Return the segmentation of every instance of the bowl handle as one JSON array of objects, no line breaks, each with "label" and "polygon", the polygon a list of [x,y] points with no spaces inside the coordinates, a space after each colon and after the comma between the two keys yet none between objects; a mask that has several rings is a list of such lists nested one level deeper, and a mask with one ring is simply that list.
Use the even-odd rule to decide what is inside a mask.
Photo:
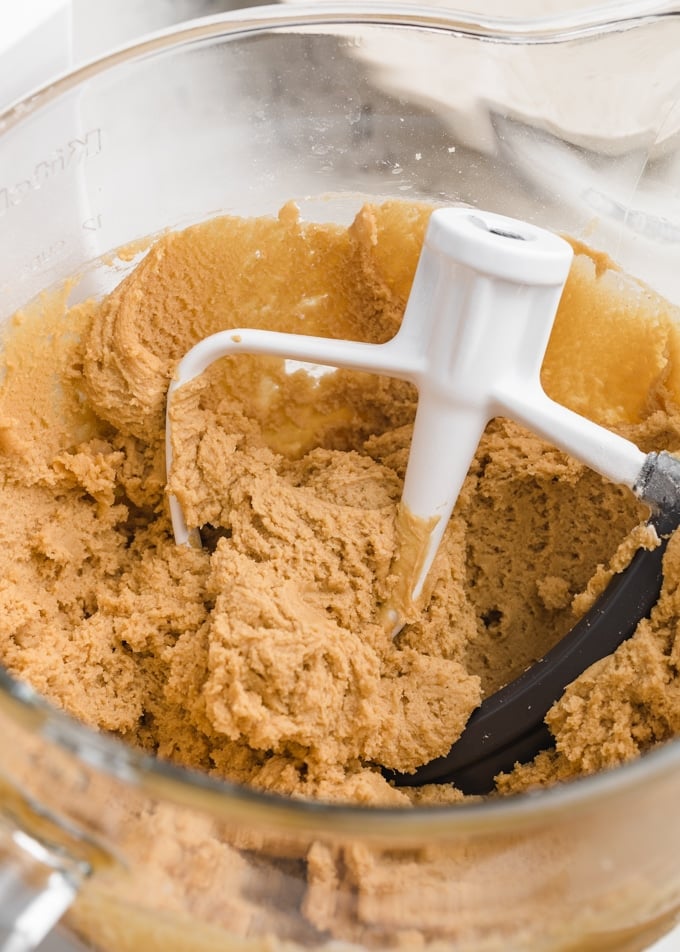
[{"label": "bowl handle", "polygon": [[36,804],[6,776],[0,773],[0,952],[32,952],[54,928],[74,901],[82,885],[95,869],[111,864],[111,856],[88,837]]}]

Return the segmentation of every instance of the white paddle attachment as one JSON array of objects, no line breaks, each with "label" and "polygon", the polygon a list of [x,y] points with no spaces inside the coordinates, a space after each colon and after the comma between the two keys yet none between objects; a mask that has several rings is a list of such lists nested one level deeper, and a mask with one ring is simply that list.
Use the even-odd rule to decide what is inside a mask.
[{"label": "white paddle attachment", "polygon": [[[261,354],[390,376],[412,382],[418,389],[418,404],[399,514],[399,550],[392,569],[397,580],[391,600],[382,609],[384,622],[396,633],[414,612],[462,485],[486,425],[497,415],[513,419],[613,481],[634,487],[647,457],[633,444],[549,399],[540,385],[540,369],[572,257],[571,245],[552,233],[520,221],[468,208],[438,208],[431,217],[403,320],[397,335],[382,345],[240,328],[220,332],[199,342],[181,359],[168,393],[168,407],[176,390],[203,373],[210,364],[228,354]],[[169,497],[176,543],[186,545],[197,538],[196,527],[187,527],[178,499]],[[168,409],[166,429],[167,469],[172,467],[172,428]]]}]

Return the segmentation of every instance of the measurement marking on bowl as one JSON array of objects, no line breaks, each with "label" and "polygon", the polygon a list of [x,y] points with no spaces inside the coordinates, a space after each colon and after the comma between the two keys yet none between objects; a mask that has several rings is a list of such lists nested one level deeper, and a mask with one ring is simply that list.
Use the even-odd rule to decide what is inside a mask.
[{"label": "measurement marking on bowl", "polygon": [[83,230],[90,231],[98,231],[103,226],[102,213],[96,213],[84,221],[83,221],[81,226]]},{"label": "measurement marking on bowl", "polygon": [[100,154],[103,150],[103,139],[101,127],[86,131],[82,136],[71,139],[63,146],[58,148],[48,157],[37,162],[29,176],[17,181],[13,185],[0,188],[0,217],[22,203],[28,196],[42,188],[46,183],[75,167],[88,159]]},{"label": "measurement marking on bowl", "polygon": [[55,242],[43,249],[32,257],[29,261],[18,269],[18,274],[23,275],[33,273],[48,265],[63,254],[69,246],[68,242],[64,239],[57,239]]}]

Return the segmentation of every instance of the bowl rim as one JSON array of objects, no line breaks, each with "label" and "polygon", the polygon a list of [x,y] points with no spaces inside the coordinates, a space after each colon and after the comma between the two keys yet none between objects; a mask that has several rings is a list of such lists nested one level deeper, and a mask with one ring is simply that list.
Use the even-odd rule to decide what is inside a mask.
[{"label": "bowl rim", "polygon": [[133,59],[142,59],[175,47],[180,42],[190,44],[229,35],[233,37],[285,29],[332,28],[347,26],[410,28],[497,43],[514,44],[553,44],[632,29],[645,23],[680,15],[680,0],[623,0],[614,7],[606,2],[567,12],[533,17],[489,17],[471,12],[389,0],[321,0],[293,0],[283,6],[269,3],[191,19],[147,34],[64,72],[0,110],[0,135],[31,113],[91,77]]},{"label": "bowl rim", "polygon": [[[539,823],[565,811],[588,810],[615,795],[634,794],[653,777],[659,780],[676,777],[680,763],[680,737],[618,767],[547,788],[508,796],[425,806],[371,806],[315,800],[299,800],[246,787],[154,758],[76,721],[0,665],[0,711],[80,761],[148,794],[212,813],[222,819],[291,830],[377,837],[387,835],[397,844],[428,835],[452,835]],[[61,75],[0,112],[0,138],[43,107],[90,79],[131,61],[137,61],[192,44],[226,37],[230,39],[281,30],[367,26],[425,30],[492,42],[517,43],[558,43],[605,33],[620,32],[659,19],[680,15],[680,3],[655,0],[628,0],[615,8],[599,6],[566,14],[536,18],[490,18],[413,4],[374,0],[368,3],[349,0],[343,3],[297,3],[246,8],[191,20],[140,38]]]},{"label": "bowl rim", "polygon": [[385,806],[293,798],[239,784],[153,757],[113,737],[96,731],[57,708],[25,682],[15,679],[0,665],[0,712],[79,762],[153,797],[201,810],[229,823],[244,822],[255,827],[277,828],[281,831],[346,835],[380,839],[388,835],[394,846],[433,836],[447,837],[473,833],[486,833],[510,828],[515,832],[561,818],[598,810],[603,803],[612,806],[614,797],[635,799],[641,790],[648,791],[650,780],[672,783],[676,794],[680,781],[680,738],[674,739],[618,767],[544,788],[508,795],[443,804]]}]

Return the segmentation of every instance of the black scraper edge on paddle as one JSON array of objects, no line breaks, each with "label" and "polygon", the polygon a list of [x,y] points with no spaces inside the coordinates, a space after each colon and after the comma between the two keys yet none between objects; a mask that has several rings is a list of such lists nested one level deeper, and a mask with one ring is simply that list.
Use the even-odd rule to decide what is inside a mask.
[{"label": "black scraper edge on paddle", "polygon": [[428,762],[411,774],[384,770],[385,777],[397,786],[420,786],[431,783],[452,783],[465,794],[485,794],[494,790],[494,779],[499,773],[511,771],[516,764],[529,762],[541,751],[553,746],[554,740],[544,721],[546,714],[568,685],[593,664],[610,654],[633,634],[640,621],[648,616],[658,599],[663,579],[662,564],[669,535],[680,525],[680,462],[665,452],[649,455],[647,469],[643,471],[634,488],[639,496],[651,501],[653,512],[649,520],[662,542],[652,550],[639,549],[626,569],[615,576],[593,606],[553,648],[517,678],[484,700],[470,717],[463,733],[446,755]]}]

